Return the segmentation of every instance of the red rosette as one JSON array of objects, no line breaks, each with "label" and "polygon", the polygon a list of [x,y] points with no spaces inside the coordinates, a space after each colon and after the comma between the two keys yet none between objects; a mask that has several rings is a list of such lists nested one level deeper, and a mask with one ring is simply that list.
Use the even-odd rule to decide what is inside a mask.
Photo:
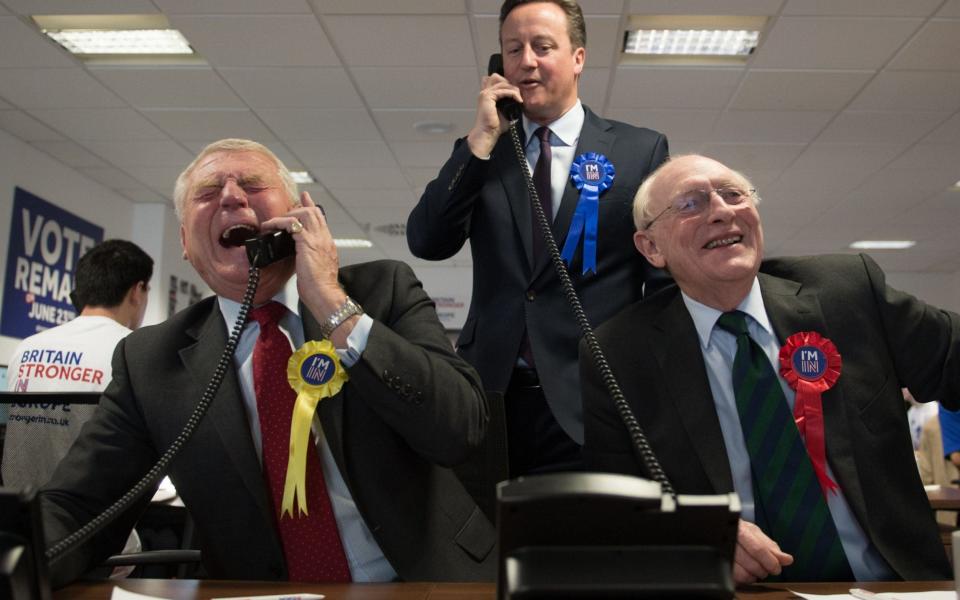
[{"label": "red rosette", "polygon": [[780,350],[780,373],[795,392],[794,418],[811,460],[813,467],[824,493],[837,491],[838,485],[827,475],[823,412],[821,395],[836,383],[841,373],[842,358],[833,342],[816,332],[797,332],[790,336]]}]

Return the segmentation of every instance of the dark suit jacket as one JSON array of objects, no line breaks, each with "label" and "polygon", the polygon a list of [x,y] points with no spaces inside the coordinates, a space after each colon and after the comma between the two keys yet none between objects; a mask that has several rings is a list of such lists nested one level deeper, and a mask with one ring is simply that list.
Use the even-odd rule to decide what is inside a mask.
[{"label": "dark suit jacket", "polygon": [[[886,287],[883,273],[870,257],[846,255],[765,260],[759,276],[764,305],[781,345],[793,333],[815,330],[835,343],[843,359],[838,384],[822,395],[828,460],[856,518],[881,554],[899,576],[910,581],[949,578],[950,571],[927,498],[920,482],[900,389],[907,386],[919,401],[939,399],[954,410],[960,397],[960,321],[956,314],[938,310],[906,294]],[[629,403],[672,484],[679,493],[708,494],[734,491],[730,468],[694,324],[675,286],[625,310],[598,329],[598,336]],[[590,469],[649,476],[633,453],[630,441],[588,355],[581,358],[585,408],[585,459]]]},{"label": "dark suit jacket", "polygon": [[[474,158],[463,138],[456,143],[451,157],[428,187],[407,221],[407,239],[413,255],[436,261],[455,255],[469,238],[473,261],[473,292],[468,316],[458,341],[458,352],[477,368],[487,390],[505,391],[515,365],[524,328],[528,333],[544,393],[559,423],[573,439],[582,444],[582,416],[577,359],[578,324],[546,255],[533,265],[532,248],[533,217],[522,172],[509,133],[502,135],[488,162]],[[631,202],[642,180],[668,156],[667,139],[657,132],[599,118],[585,106],[585,119],[575,156],[588,152],[603,153],[616,169],[613,185],[600,196],[597,274],[582,275],[582,242],[569,271],[590,322],[599,324],[630,303],[641,298],[643,284],[654,269],[634,250]],[[562,247],[580,194],[569,179],[552,230],[558,246]]]},{"label": "dark suit jacket", "polygon": [[[487,408],[476,371],[452,352],[432,304],[408,266],[393,260],[341,268],[341,284],[374,320],[363,357],[348,370],[350,379],[338,395],[321,401],[317,409],[329,445],[360,512],[390,563],[404,580],[468,580],[493,579],[495,531],[449,469],[480,443],[487,420]],[[59,540],[95,516],[134,484],[179,434],[214,371],[228,334],[215,298],[208,298],[159,325],[135,331],[119,345],[114,357],[114,378],[104,394],[99,409],[42,494],[48,540]],[[232,579],[285,579],[286,568],[266,487],[250,433],[235,370],[230,368],[206,416],[168,472],[195,521],[205,566],[211,576]],[[118,548],[139,513],[135,509],[54,569],[56,583],[66,583]],[[317,321],[301,306],[305,338],[321,340]]]}]

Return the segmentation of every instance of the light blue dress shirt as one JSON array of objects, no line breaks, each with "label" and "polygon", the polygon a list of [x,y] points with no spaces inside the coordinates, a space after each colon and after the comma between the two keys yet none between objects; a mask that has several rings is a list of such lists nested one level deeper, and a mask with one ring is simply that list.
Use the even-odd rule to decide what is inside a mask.
[{"label": "light blue dress shirt", "polygon": [[[386,558],[360,514],[331,452],[318,417],[315,415],[312,429],[320,455],[325,481],[353,582],[383,582],[397,580],[397,574]],[[259,331],[259,324],[251,320],[241,335],[233,358],[246,409],[248,423],[257,455],[262,460],[261,434],[253,382],[252,353]],[[298,348],[306,341],[299,312],[299,297],[296,285],[296,276],[292,276],[282,291],[271,299],[287,307],[288,311],[279,322],[280,329],[290,340],[294,349]],[[365,313],[348,336],[348,350],[336,350],[344,366],[349,367],[356,363],[365,348],[373,320]],[[219,305],[228,330],[232,332],[241,304],[218,296]]]},{"label": "light blue dress shirt", "polygon": [[[745,443],[735,399],[732,380],[732,367],[737,348],[735,335],[715,326],[722,312],[698,302],[682,293],[683,300],[695,324],[733,478],[734,487],[741,500],[743,519],[754,522],[755,508],[749,454]],[[856,519],[842,492],[828,494],[828,507],[835,523],[845,552],[854,575],[858,581],[884,580],[897,578],[892,570],[872,544]],[[778,379],[792,413],[796,394],[779,375],[779,359],[780,345],[765,310],[758,280],[755,278],[750,292],[736,309],[749,315],[747,321],[749,335],[764,351],[778,375]],[[836,478],[828,464],[828,473],[835,482]]]},{"label": "light blue dress shirt", "polygon": [[[585,118],[585,112],[581,103],[578,99],[576,104],[561,117],[548,125],[551,132],[550,140],[551,150],[551,204],[552,212],[549,216],[551,220],[558,212],[567,183],[570,179],[570,171]],[[524,114],[522,121],[527,142],[525,151],[531,175],[540,156],[540,141],[533,133],[542,126],[530,120]]]}]

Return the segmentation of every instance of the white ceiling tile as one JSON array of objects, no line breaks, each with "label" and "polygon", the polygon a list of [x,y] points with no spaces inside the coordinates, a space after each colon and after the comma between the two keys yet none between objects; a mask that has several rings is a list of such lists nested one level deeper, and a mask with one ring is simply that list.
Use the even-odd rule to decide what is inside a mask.
[{"label": "white ceiling tile", "polygon": [[196,109],[190,110],[164,109],[162,110],[143,110],[144,116],[177,141],[197,141],[210,142],[225,138],[242,138],[251,139],[264,143],[275,138],[273,134],[251,111],[243,109],[237,110]]},{"label": "white ceiling tile", "polygon": [[88,109],[53,109],[30,111],[33,116],[71,138],[78,141],[95,140],[163,140],[168,139],[165,134],[134,110],[126,108]]},{"label": "white ceiling tile", "polygon": [[953,169],[960,173],[960,144],[956,140],[951,144],[943,144],[923,143],[913,146],[889,166],[895,169]]},{"label": "white ceiling tile", "polygon": [[170,19],[173,25],[179,29],[202,57],[215,66],[339,66],[339,61],[323,30],[314,16],[292,15],[172,15]]},{"label": "white ceiling tile", "polygon": [[271,0],[267,2],[260,0],[154,0],[155,4],[166,14],[215,14],[219,15],[251,13],[276,14],[308,14],[312,12],[310,7],[305,0]]},{"label": "white ceiling tile", "polygon": [[874,71],[831,71],[767,70],[751,69],[747,73],[740,87],[732,99],[730,107],[736,109],[771,110],[838,110],[847,104],[873,75]]},{"label": "white ceiling tile", "polygon": [[332,142],[310,141],[290,141],[287,145],[306,165],[318,175],[321,168],[340,167],[398,167],[392,153],[384,142],[358,142],[346,141]]},{"label": "white ceiling tile", "polygon": [[596,67],[607,67],[613,64],[622,49],[623,36],[619,35],[620,29],[620,17],[585,17],[585,21],[587,37],[586,56],[586,65]]},{"label": "white ceiling tile", "polygon": [[960,20],[936,20],[926,23],[921,29],[894,58],[887,67],[891,69],[949,70],[955,71],[960,70]]},{"label": "white ceiling tile", "polygon": [[778,20],[751,60],[752,67],[811,69],[879,69],[916,29],[922,20],[910,18],[857,18],[839,17],[823,18],[801,17],[783,17]]},{"label": "white ceiling tile", "polygon": [[64,136],[45,125],[23,111],[13,110],[0,110],[0,128],[21,139],[28,142],[62,140]]},{"label": "white ceiling tile", "polygon": [[450,156],[452,148],[449,141],[445,141],[415,142],[394,142],[390,144],[402,167],[436,167],[438,171]]},{"label": "white ceiling tile", "polygon": [[803,171],[826,173],[834,172],[852,180],[861,180],[882,168],[903,151],[905,144],[834,144],[818,142],[810,145],[799,157],[790,168]]},{"label": "white ceiling tile", "polygon": [[954,143],[960,140],[960,113],[957,113],[950,119],[940,125],[923,140],[924,142],[937,143]]},{"label": "white ceiling tile", "polygon": [[327,17],[325,21],[334,43],[346,63],[352,66],[471,66],[476,64],[470,40],[470,29],[466,16],[394,16],[352,15]]},{"label": "white ceiling tile", "polygon": [[475,69],[471,67],[452,67],[438,68],[416,67],[394,68],[365,67],[352,69],[357,86],[370,108],[474,108],[480,87],[480,82]]},{"label": "white ceiling tile", "polygon": [[960,17],[960,0],[947,0],[937,14],[936,17],[955,18]]},{"label": "white ceiling tile", "polygon": [[319,14],[464,14],[466,10],[465,0],[404,0],[400,2],[393,0],[309,0]]},{"label": "white ceiling tile", "polygon": [[721,15],[775,15],[779,10],[783,0],[724,0],[721,4],[714,0],[630,0],[627,6],[629,14],[680,14]]},{"label": "white ceiling tile", "polygon": [[311,68],[289,67],[287,68],[224,68],[217,70],[221,75],[249,106],[256,108],[352,108],[360,104],[361,100],[345,70],[339,67],[325,67]]},{"label": "white ceiling tile", "polygon": [[935,10],[942,0],[911,0],[907,2],[900,0],[788,0],[783,9],[783,15],[823,16],[831,15],[836,16],[928,16]]},{"label": "white ceiling tile", "polygon": [[16,108],[13,106],[1,99],[0,100],[0,110],[12,109]]},{"label": "white ceiling tile", "polygon": [[353,207],[398,207],[412,209],[417,200],[410,190],[363,190],[333,189],[334,194],[345,208],[349,210]]},{"label": "white ceiling tile", "polygon": [[899,142],[901,146],[912,143],[925,135],[945,119],[950,113],[932,112],[881,111],[859,111],[849,110],[838,114],[817,139],[823,142],[873,142],[878,143]]},{"label": "white ceiling tile", "polygon": [[863,197],[876,197],[883,198],[890,202],[898,202],[906,207],[914,205],[918,202],[941,193],[957,180],[955,164],[944,168],[942,164],[939,169],[917,168],[902,168],[893,163],[868,178],[858,188],[854,194]]},{"label": "white ceiling tile", "polygon": [[124,106],[123,100],[79,68],[29,69],[0,69],[0,93],[5,99],[23,109],[64,108],[110,107]]},{"label": "white ceiling tile", "polygon": [[136,108],[243,108],[244,104],[212,69],[203,67],[114,68],[91,68],[91,73],[125,100]]},{"label": "white ceiling tile", "polygon": [[609,101],[611,108],[664,108],[668,109],[711,108],[723,108],[735,90],[743,72],[741,68],[698,69],[694,68],[654,68],[630,66],[617,67]]},{"label": "white ceiling tile", "polygon": [[180,165],[154,166],[144,165],[124,167],[124,171],[153,190],[163,194],[171,194],[176,180],[182,171],[189,164],[189,160]]},{"label": "white ceiling tile", "polygon": [[172,194],[160,194],[141,185],[135,188],[115,188],[115,191],[131,201],[137,203],[151,203],[170,204],[172,207]]},{"label": "white ceiling tile", "polygon": [[[623,0],[579,0],[579,3],[585,16],[600,14],[619,14],[623,8]],[[470,0],[472,12],[478,14],[499,15],[500,8],[504,0]]]},{"label": "white ceiling tile", "polygon": [[470,17],[471,26],[474,31],[474,44],[476,52],[476,61],[486,69],[490,53],[499,53],[501,50],[499,42],[499,21],[497,15],[484,15]]},{"label": "white ceiling tile", "polygon": [[800,154],[806,148],[806,144],[743,144],[709,143],[704,145],[703,154],[721,162],[735,170],[743,172],[753,178],[756,171],[779,171],[791,165]]},{"label": "white ceiling tile", "polygon": [[12,11],[18,14],[29,15],[76,14],[150,14],[158,12],[156,8],[149,0],[3,0],[5,5]]},{"label": "white ceiling tile", "polygon": [[284,140],[310,140],[331,141],[336,140],[381,141],[382,139],[367,111],[362,109],[259,109],[257,113],[275,134]]},{"label": "white ceiling tile", "polygon": [[44,36],[37,30],[21,22],[18,17],[0,17],[0,67],[68,67],[73,66],[77,63],[61,48],[55,43]]},{"label": "white ceiling tile", "polygon": [[883,71],[871,82],[863,90],[849,106],[854,109],[884,109],[950,111],[960,109],[960,73],[950,72]]},{"label": "white ceiling tile", "polygon": [[404,177],[402,170],[396,167],[319,167],[312,170],[315,176],[327,186],[332,189],[342,190],[357,189],[367,189],[398,190],[409,189],[410,184]]},{"label": "white ceiling tile", "polygon": [[[452,151],[453,140],[467,134],[474,123],[475,117],[475,111],[471,109],[449,110],[375,109],[372,114],[386,141],[436,141],[439,139],[448,140]],[[421,133],[415,129],[415,124],[428,122],[446,123],[452,127],[448,133],[439,134]]]},{"label": "white ceiling tile", "polygon": [[656,130],[667,136],[672,150],[674,141],[689,140],[700,141],[709,136],[720,113],[718,110],[627,109],[608,109],[604,115],[612,119]]},{"label": "white ceiling tile", "polygon": [[720,116],[710,141],[721,142],[807,142],[815,138],[832,116],[833,112],[815,111],[725,111]]},{"label": "white ceiling tile", "polygon": [[108,166],[103,160],[88,149],[72,141],[38,141],[31,144],[34,147],[46,153],[68,166],[76,168],[85,167],[103,167]]},{"label": "white ceiling tile", "polygon": [[136,189],[140,184],[140,182],[124,171],[113,167],[92,167],[90,168],[81,168],[77,170],[92,180],[93,180],[109,188],[116,189]]},{"label": "white ceiling tile", "polygon": [[193,159],[192,154],[179,145],[171,141],[91,141],[84,144],[90,149],[116,166],[123,167],[166,167],[173,166],[183,168]]}]

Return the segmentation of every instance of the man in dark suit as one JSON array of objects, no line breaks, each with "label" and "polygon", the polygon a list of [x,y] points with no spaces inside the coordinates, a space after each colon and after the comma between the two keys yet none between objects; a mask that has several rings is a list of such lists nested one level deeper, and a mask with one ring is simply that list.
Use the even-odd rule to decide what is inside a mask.
[{"label": "man in dark suit", "polygon": [[[506,0],[500,11],[500,38],[505,72],[482,79],[475,124],[465,139],[458,140],[450,157],[408,218],[407,241],[414,256],[438,261],[455,255],[469,238],[474,267],[472,298],[468,316],[458,341],[458,352],[478,369],[486,389],[505,393],[510,475],[580,469],[583,426],[577,360],[578,323],[554,270],[529,199],[520,161],[527,161],[558,247],[564,247],[581,195],[571,176],[571,166],[591,153],[602,154],[615,171],[611,186],[600,190],[596,250],[587,251],[574,235],[567,255],[572,280],[590,322],[601,323],[627,304],[640,298],[653,269],[633,251],[629,204],[642,179],[667,157],[667,139],[660,133],[601,118],[580,103],[576,87],[585,62],[586,35],[582,12],[574,0]],[[503,98],[522,102],[522,115],[510,134],[511,121],[495,104]],[[516,154],[511,135],[517,135],[526,156]]]},{"label": "man in dark suit", "polygon": [[[755,191],[746,177],[704,156],[683,156],[669,161],[641,186],[634,209],[637,247],[652,264],[667,269],[678,284],[629,307],[597,330],[611,366],[668,479],[679,494],[739,493],[743,508],[734,568],[736,582],[746,583],[777,575],[785,579],[940,579],[951,575],[917,471],[900,390],[908,386],[919,401],[960,397],[960,324],[957,315],[937,309],[885,285],[883,272],[866,254],[762,260],[763,238]],[[652,476],[635,456],[629,436],[602,384],[591,356],[581,353],[585,409],[585,458],[589,469]]]},{"label": "man in dark suit", "polygon": [[[249,319],[209,412],[170,469],[170,476],[194,519],[208,575],[221,578],[315,581],[468,580],[492,579],[495,532],[450,469],[480,443],[489,414],[476,372],[451,351],[432,304],[407,265],[389,260],[339,268],[335,245],[322,212],[305,192],[299,198],[287,168],[264,146],[245,140],[222,140],[208,146],[178,179],[175,193],[184,255],[218,295],[192,306],[161,325],[144,328],[122,342],[115,353],[113,377],[98,410],[42,494],[48,540],[59,540],[98,514],[136,482],[179,435],[213,373],[238,313],[247,283],[248,262],[242,240],[271,230],[292,232],[297,254],[263,268]],[[301,393],[317,373],[287,365],[292,350],[324,341],[333,347],[310,350],[309,364],[334,368],[315,351],[336,354],[348,379],[339,390],[329,388],[303,422],[306,499],[299,495],[288,513],[284,484],[298,474],[288,461],[294,384]],[[131,509],[91,542],[53,565],[56,582],[66,583],[117,549],[139,511]]]}]

